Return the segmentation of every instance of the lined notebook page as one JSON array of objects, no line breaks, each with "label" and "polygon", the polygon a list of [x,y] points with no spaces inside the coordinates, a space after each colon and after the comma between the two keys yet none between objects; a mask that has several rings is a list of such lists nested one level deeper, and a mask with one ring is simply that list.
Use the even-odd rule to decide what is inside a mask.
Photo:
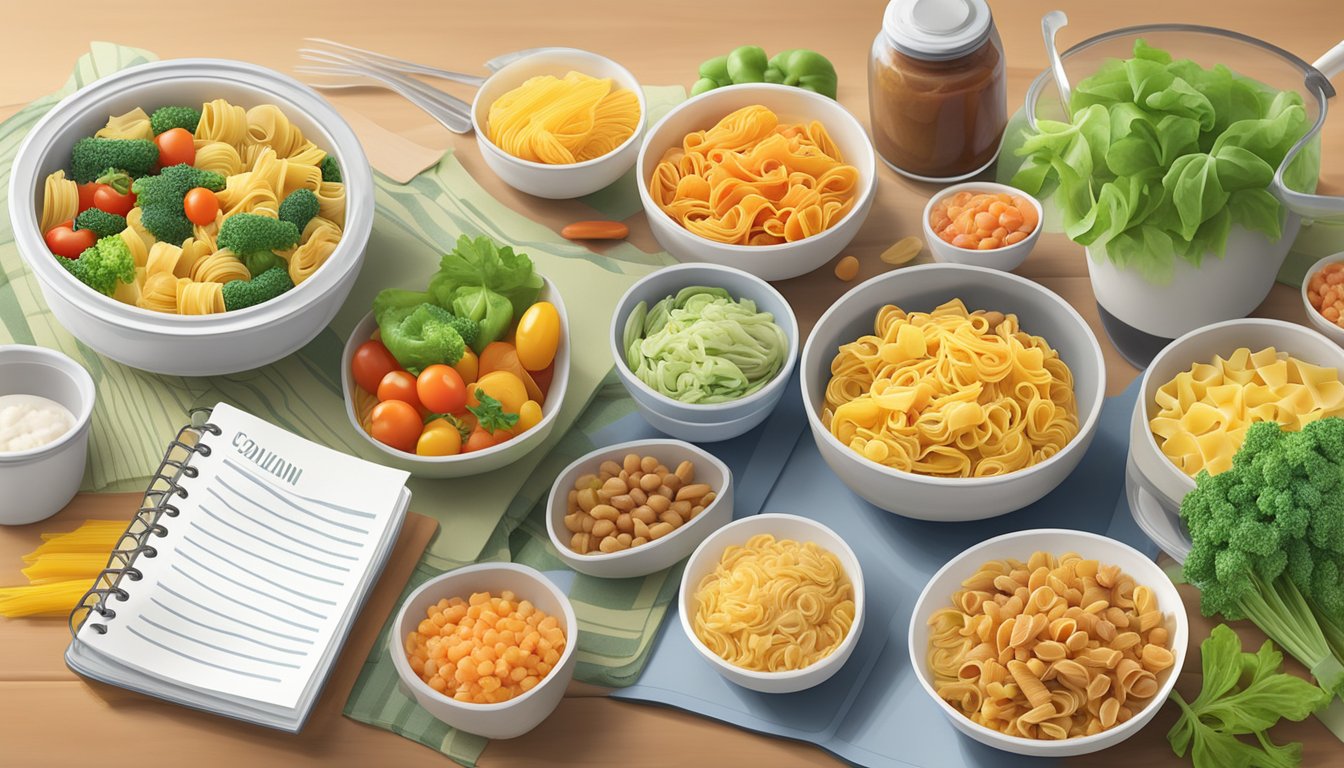
[{"label": "lined notebook page", "polygon": [[203,437],[211,455],[195,455],[190,463],[200,474],[181,481],[189,497],[173,501],[182,511],[176,518],[161,517],[169,534],[149,539],[158,552],[156,558],[139,557],[135,564],[145,575],[140,581],[122,581],[130,599],[108,603],[116,612],[103,635],[84,625],[78,638],[99,651],[149,674],[199,688],[284,707],[294,707],[328,646],[338,639],[334,633],[392,520],[407,474],[347,456],[305,440],[228,405],[219,404],[210,419],[223,433]]}]

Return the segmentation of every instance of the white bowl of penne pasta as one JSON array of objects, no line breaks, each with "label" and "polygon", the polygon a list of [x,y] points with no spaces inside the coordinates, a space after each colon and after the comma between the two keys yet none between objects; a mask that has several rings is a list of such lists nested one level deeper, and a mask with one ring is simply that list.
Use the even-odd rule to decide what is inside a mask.
[{"label": "white bowl of penne pasta", "polygon": [[1178,589],[1152,559],[1125,544],[1102,535],[1077,530],[1041,529],[1009,533],[987,540],[955,556],[930,579],[914,606],[907,640],[911,666],[921,687],[957,730],[990,747],[1028,756],[1063,757],[1092,753],[1118,744],[1141,730],[1163,706],[1180,673],[1189,643],[1188,618]]},{"label": "white bowl of penne pasta", "polygon": [[[222,375],[252,369],[282,358],[310,342],[336,314],[359,273],[372,224],[374,207],[371,169],[353,130],[316,92],[285,75],[245,62],[210,59],[179,59],[136,66],[91,83],[58,103],[29,131],[12,167],[9,210],[18,247],[55,319],[76,338],[107,358],[147,371],[184,376]],[[183,221],[185,239],[155,236],[179,228],[163,224],[162,208],[147,222],[143,192],[98,243],[118,236],[134,261],[134,280],[120,277],[102,284],[70,268],[83,256],[78,250],[62,258],[48,244],[49,227],[85,211],[74,190],[91,175],[75,152],[82,139],[133,141],[153,148],[154,165],[129,175],[162,180],[164,171],[181,164],[194,173],[213,174],[214,219]],[[280,202],[301,187],[317,198],[317,210],[293,221],[297,239],[283,238],[252,262],[218,244],[223,226],[232,216],[244,213],[279,220]],[[165,128],[149,115],[163,107],[188,108],[197,116],[185,127]],[[277,266],[273,291],[260,301],[260,283],[245,292],[224,288],[231,282],[246,282]],[[170,130],[184,131],[189,159],[177,159],[159,139]],[[191,217],[179,188],[177,216]]]}]

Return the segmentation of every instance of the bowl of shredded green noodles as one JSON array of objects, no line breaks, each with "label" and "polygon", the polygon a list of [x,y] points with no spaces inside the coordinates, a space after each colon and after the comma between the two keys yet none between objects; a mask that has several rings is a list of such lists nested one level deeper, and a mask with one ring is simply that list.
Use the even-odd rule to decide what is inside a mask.
[{"label": "bowl of shredded green noodles", "polygon": [[636,283],[622,298],[613,317],[611,343],[618,373],[644,417],[660,430],[689,441],[723,440],[741,434],[762,422],[782,397],[798,354],[797,321],[786,300],[766,282],[741,270],[710,264],[683,264],[659,270]]}]

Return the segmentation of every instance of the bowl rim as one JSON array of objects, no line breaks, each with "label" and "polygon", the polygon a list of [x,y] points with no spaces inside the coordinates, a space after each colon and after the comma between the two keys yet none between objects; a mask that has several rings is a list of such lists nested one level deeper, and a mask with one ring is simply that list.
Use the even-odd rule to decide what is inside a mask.
[{"label": "bowl rim", "polygon": [[[604,563],[638,559],[641,555],[646,557],[658,546],[674,539],[681,533],[707,517],[718,507],[734,484],[731,469],[721,460],[708,451],[692,443],[669,437],[656,437],[618,443],[594,450],[573,461],[558,473],[547,497],[547,530],[551,543],[557,550],[562,560],[577,560],[587,563]],[[661,538],[652,540],[641,546],[610,553],[597,552],[584,555],[574,552],[561,537],[560,529],[563,525],[564,512],[556,503],[557,499],[568,492],[561,487],[564,479],[573,471],[611,454],[647,448],[653,449],[674,446],[688,451],[706,460],[723,474],[724,480],[721,488],[713,489],[716,498],[697,516]]]},{"label": "bowl rim", "polygon": [[[749,404],[759,404],[770,400],[778,389],[784,386],[793,373],[802,349],[796,315],[790,303],[773,285],[753,274],[732,266],[705,262],[686,262],[667,266],[652,271],[640,278],[627,289],[618,300],[613,314],[608,337],[609,345],[619,377],[629,386],[638,386],[662,405],[711,413],[740,409]],[[617,337],[624,337],[624,323],[630,313],[622,313],[622,308],[639,290],[656,278],[665,279],[672,275],[697,271],[704,271],[738,275],[779,300],[787,310],[787,325],[780,325],[780,318],[774,316],[773,320],[790,338],[783,365],[771,380],[754,393],[741,398],[719,403],[685,403],[656,391],[636,376],[625,360],[625,352],[618,346]],[[742,301],[742,296],[734,296],[734,301]],[[673,416],[673,421],[685,421]],[[694,283],[687,283],[681,287],[688,287]],[[754,412],[754,408],[743,410]]]},{"label": "bowl rim", "polygon": [[[868,204],[876,192],[878,184],[876,152],[868,132],[853,114],[837,100],[799,87],[769,83],[743,83],[716,88],[691,97],[672,108],[644,134],[636,162],[636,180],[641,202],[651,221],[658,217],[672,229],[688,235],[696,243],[710,248],[724,256],[752,255],[777,253],[818,241],[827,235],[843,228],[862,212],[866,215]],[[866,184],[860,184],[853,204],[843,217],[825,230],[796,241],[768,245],[743,245],[718,242],[690,231],[666,214],[652,199],[647,187],[645,171],[646,162],[653,140],[671,119],[704,101],[713,98],[724,98],[721,94],[746,94],[763,90],[800,95],[806,100],[819,105],[822,111],[830,110],[836,119],[848,122],[862,139],[871,168]],[[841,161],[858,169],[862,182],[864,170],[850,159]],[[746,105],[747,99],[739,107]]]},{"label": "bowl rim", "polygon": [[[390,634],[389,652],[402,682],[429,696],[432,700],[463,712],[495,712],[509,709],[520,705],[558,677],[558,673],[575,654],[580,632],[576,615],[569,597],[539,571],[526,565],[509,562],[494,562],[473,564],[442,573],[426,581],[402,601],[392,626],[397,634]],[[484,704],[460,702],[433,689],[411,670],[403,649],[405,639],[399,636],[401,626],[406,617],[409,606],[425,592],[463,574],[487,573],[492,571],[517,573],[532,581],[559,600],[566,623],[566,640],[565,649],[548,674],[533,688],[507,701]]]},{"label": "bowl rim", "polygon": [[1338,344],[1344,344],[1344,326],[1340,326],[1331,322],[1323,316],[1319,310],[1312,306],[1308,298],[1308,286],[1312,278],[1322,269],[1329,264],[1344,262],[1344,250],[1323,257],[1312,263],[1305,272],[1300,289],[1300,293],[1306,313],[1312,324]]},{"label": "bowl rim", "polygon": [[[968,264],[941,262],[904,267],[884,272],[859,284],[837,299],[815,323],[801,354],[805,361],[819,330],[827,324],[842,305],[871,283],[900,280],[917,271],[950,270],[969,271],[968,282],[1006,280],[1028,290],[1038,292],[1072,317],[1089,342],[1098,381],[1097,393],[1087,412],[1086,418],[1080,420],[1078,433],[1056,453],[1043,461],[1005,474],[982,477],[942,477],[898,470],[869,460],[844,445],[823,425],[811,399],[806,374],[800,375],[800,385],[809,424],[815,435],[820,434],[830,448],[847,460],[883,476],[939,487],[967,488],[1000,485],[1045,472],[1086,442],[1083,438],[1094,431],[1101,414],[1105,399],[1106,377],[1104,356],[1099,343],[1090,326],[1074,307],[1053,291],[1034,281],[1003,270]],[[1075,382],[1075,402],[1078,395]]]},{"label": "bowl rim", "polygon": [[[556,174],[595,166],[615,158],[641,139],[647,124],[648,107],[642,85],[624,66],[610,58],[592,51],[570,47],[548,47],[522,57],[491,74],[478,88],[473,98],[470,110],[471,121],[478,143],[496,156],[524,168],[540,173]],[[480,117],[481,112],[488,112],[489,105],[480,105],[480,99],[492,80],[504,80],[507,74],[532,60],[552,57],[556,58],[569,57],[590,63],[597,60],[611,67],[635,85],[632,89],[625,83],[616,83],[623,88],[633,91],[637,98],[640,111],[639,119],[632,134],[623,142],[605,154],[580,162],[564,164],[548,164],[519,158],[507,152],[492,141]],[[576,65],[572,70],[580,71]],[[615,81],[619,78],[606,78]]]},{"label": "bowl rim", "polygon": [[[1128,544],[1105,535],[1082,530],[1062,528],[1039,528],[1008,532],[974,544],[951,558],[929,578],[913,606],[907,631],[907,652],[912,669],[920,686],[944,713],[972,731],[977,741],[992,746],[1003,744],[1027,748],[1047,753],[1090,746],[1112,739],[1130,724],[1140,723],[1144,714],[1154,714],[1164,705],[1182,670],[1189,644],[1189,620],[1179,591],[1153,559]],[[916,633],[933,585],[948,572],[971,561],[979,552],[1003,542],[1034,537],[1043,535],[1062,535],[1077,538],[1098,549],[1109,547],[1130,553],[1152,567],[1147,579],[1142,580],[1135,574],[1126,572],[1139,584],[1147,586],[1151,581],[1166,582],[1179,603],[1175,610],[1168,606],[1162,609],[1162,613],[1171,615],[1175,630],[1169,639],[1174,661],[1160,689],[1131,719],[1095,734],[1058,740],[1030,739],[993,730],[973,721],[938,696],[928,679],[926,658],[927,650],[915,648]],[[1082,552],[1079,546],[1068,550],[1109,565],[1105,558]],[[1140,729],[1136,727],[1129,735]]]},{"label": "bowl rim", "polygon": [[[764,682],[794,681],[814,674],[839,660],[846,660],[861,633],[866,601],[865,588],[861,561],[841,535],[830,527],[814,519],[795,514],[764,512],[733,520],[707,536],[689,556],[678,590],[678,608],[679,622],[685,635],[697,652],[712,663],[717,670],[752,680]],[[736,666],[714,653],[696,636],[686,609],[692,599],[691,590],[699,587],[691,584],[685,572],[689,572],[692,563],[707,555],[709,547],[735,528],[754,523],[759,524],[763,520],[769,522],[784,520],[801,524],[829,537],[839,547],[832,547],[829,542],[823,548],[837,555],[835,548],[848,557],[855,567],[852,572],[842,556],[841,562],[851,583],[855,608],[855,617],[844,639],[830,653],[800,669],[771,672],[751,670]],[[721,560],[723,546],[718,544],[718,555]]]},{"label": "bowl rim", "polygon": [[[1034,196],[1014,186],[995,182],[981,181],[968,181],[948,186],[931,195],[923,210],[922,219],[922,228],[927,238],[938,240],[942,247],[946,247],[955,253],[988,258],[1007,253],[1011,250],[1023,247],[1030,248],[1039,237],[1043,225],[1044,211],[1041,202]],[[1020,242],[985,251],[960,247],[941,239],[931,226],[930,217],[933,207],[939,202],[954,194],[972,189],[989,190],[1008,193],[1014,193],[1027,199],[1036,210],[1038,217],[1037,226]]]},{"label": "bowl rim", "polygon": [[[496,444],[482,450],[445,456],[423,456],[398,449],[380,442],[367,433],[360,424],[351,395],[358,385],[354,384],[349,364],[355,350],[369,339],[358,340],[357,330],[373,318],[374,313],[371,308],[355,325],[343,346],[341,369],[342,395],[346,413],[354,429],[368,442],[385,454],[402,461],[428,466],[463,464],[514,449],[530,434],[542,434],[541,430],[550,428],[558,417],[568,393],[569,375],[553,382],[545,400],[549,402],[556,393],[560,396],[555,407],[548,410],[543,402],[543,417],[536,425],[508,441]],[[544,300],[538,294],[538,301],[546,300],[556,307],[561,320],[561,343],[556,355],[557,361],[563,348],[567,368],[572,365],[570,323],[559,288],[543,274],[535,271],[543,280],[542,292],[548,292]]]},{"label": "bowl rim", "polygon": [[[143,332],[204,339],[218,337],[279,320],[293,312],[316,303],[340,287],[341,279],[327,264],[347,262],[349,267],[358,267],[373,225],[373,174],[355,132],[338,112],[312,88],[289,76],[269,68],[236,60],[213,58],[179,58],[134,65],[89,84],[63,98],[32,127],[18,149],[10,181],[9,209],[20,253],[43,287],[93,298],[81,311],[110,324]],[[340,160],[346,201],[346,218],[339,243],[313,277],[273,300],[242,309],[204,315],[184,315],[156,312],[120,302],[83,284],[49,258],[29,257],[29,252],[50,257],[30,206],[34,191],[19,188],[30,170],[34,183],[41,183],[41,170],[33,159],[50,143],[67,132],[70,113],[84,110],[85,103],[102,101],[149,86],[176,79],[199,81],[219,80],[257,93],[261,97],[280,99],[318,125],[331,140],[328,152]]]},{"label": "bowl rim", "polygon": [[[56,370],[70,378],[81,395],[81,401],[79,411],[71,411],[73,418],[72,426],[50,443],[21,451],[0,452],[0,466],[34,462],[56,453],[78,438],[89,426],[96,401],[97,392],[95,383],[86,368],[67,355],[55,349],[27,344],[0,344],[0,372],[8,365],[19,363],[32,363]],[[15,360],[8,359],[16,354],[21,359]],[[25,360],[30,355],[33,359]]]}]

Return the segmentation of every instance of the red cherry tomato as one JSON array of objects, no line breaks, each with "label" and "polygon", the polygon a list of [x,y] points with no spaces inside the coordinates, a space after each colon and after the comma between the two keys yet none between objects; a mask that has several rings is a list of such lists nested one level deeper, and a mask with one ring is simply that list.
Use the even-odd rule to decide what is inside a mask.
[{"label": "red cherry tomato", "polygon": [[81,212],[87,209],[95,206],[95,194],[98,189],[105,186],[96,182],[89,182],[78,185],[78,211]]},{"label": "red cherry tomato", "polygon": [[420,402],[433,413],[459,413],[465,409],[467,402],[467,392],[466,385],[460,373],[452,367],[446,365],[439,364],[426,367],[417,379],[416,386]]},{"label": "red cherry tomato", "polygon": [[492,433],[477,426],[461,449],[462,454],[482,450],[506,441],[513,436],[509,431],[502,430]]},{"label": "red cherry tomato", "polygon": [[184,163],[189,165],[194,163],[196,153],[193,134],[182,128],[174,128],[158,135],[155,139],[159,152],[159,166],[166,167]]},{"label": "red cherry tomato", "polygon": [[93,246],[96,240],[96,235],[90,230],[73,230],[68,222],[57,226],[45,233],[44,238],[48,247],[55,255],[70,259],[78,258],[86,249]]},{"label": "red cherry tomato", "polygon": [[214,192],[206,188],[197,187],[188,191],[184,199],[184,211],[187,218],[195,224],[205,226],[214,222],[220,209],[218,198]]},{"label": "red cherry tomato", "polygon": [[130,191],[124,194],[118,192],[110,186],[105,184],[100,184],[94,194],[94,207],[109,213],[126,216],[135,205],[136,195]]},{"label": "red cherry tomato", "polygon": [[423,430],[423,425],[420,414],[411,404],[398,400],[391,400],[378,403],[371,412],[370,432],[374,438],[385,444],[403,451],[414,453],[420,436]]},{"label": "red cherry tomato", "polygon": [[357,384],[368,393],[377,395],[380,382],[388,372],[400,370],[400,366],[381,341],[371,340],[364,343],[356,350],[351,363],[352,374]]},{"label": "red cherry tomato", "polygon": [[403,370],[394,370],[384,375],[377,389],[377,395],[380,401],[396,400],[408,403],[419,411],[421,407],[421,401],[417,394],[416,377]]}]

